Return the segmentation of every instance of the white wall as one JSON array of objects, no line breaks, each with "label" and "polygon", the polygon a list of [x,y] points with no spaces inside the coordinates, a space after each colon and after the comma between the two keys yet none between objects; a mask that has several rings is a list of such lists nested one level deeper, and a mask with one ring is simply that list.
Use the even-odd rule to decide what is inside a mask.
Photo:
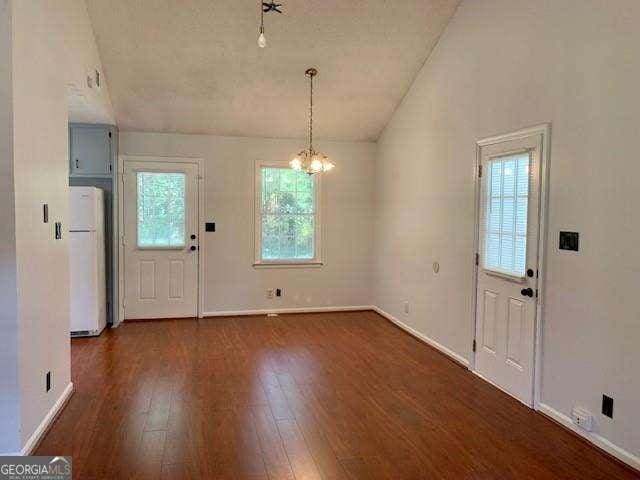
[{"label": "white wall", "polygon": [[[216,233],[206,233],[201,242],[205,253],[204,313],[270,309],[339,306],[362,306],[371,304],[371,275],[373,175],[375,143],[318,142],[318,147],[336,161],[336,168],[322,178],[322,241],[324,266],[320,268],[259,269],[253,268],[254,256],[254,169],[256,160],[287,160],[304,146],[304,140],[287,140],[190,135],[120,132],[120,155],[200,156],[205,161],[205,220],[216,222]],[[280,299],[266,299],[266,288],[282,288],[285,295]]]},{"label": "white wall", "polygon": [[[95,93],[86,91],[85,77],[87,70],[100,65],[84,0],[20,0],[11,2],[12,46],[12,116],[10,121],[13,135],[12,169],[15,209],[15,261],[17,276],[15,301],[18,309],[15,315],[18,331],[16,348],[19,388],[7,392],[19,399],[18,432],[9,434],[18,441],[3,443],[0,451],[16,452],[22,449],[70,382],[68,259],[67,234],[62,240],[54,241],[54,221],[68,222],[68,92],[70,83],[75,85],[77,91],[96,105],[96,110],[106,114],[101,118],[113,121],[113,116],[106,87]],[[42,220],[42,203],[49,203],[50,223],[44,224]],[[45,393],[45,373],[52,371],[53,390]]]},{"label": "white wall", "polygon": [[19,425],[20,421],[18,370],[18,339],[15,234],[13,170],[12,105],[11,61],[12,39],[11,16],[11,3],[7,0],[0,0],[0,206],[0,269],[0,336],[2,343],[0,350],[0,426],[0,452],[11,452],[19,442]]},{"label": "white wall", "polygon": [[[470,265],[473,246],[473,167],[476,139],[548,121],[552,123],[551,145],[547,299],[544,330],[542,402],[567,416],[577,403],[595,412],[597,433],[635,455],[640,455],[640,418],[636,412],[640,401],[640,316],[636,301],[640,269],[638,205],[640,166],[638,151],[640,104],[638,96],[640,28],[640,3],[635,0],[608,2],[577,0],[534,2],[519,0],[464,1],[380,139],[376,183],[375,304],[417,330],[468,359],[470,347],[472,275]],[[556,248],[560,229],[581,231],[581,253],[562,253]],[[615,397],[614,420],[599,415],[602,393]],[[402,301],[411,302],[411,314],[403,314]],[[442,266],[437,276],[430,265],[437,260]]]}]

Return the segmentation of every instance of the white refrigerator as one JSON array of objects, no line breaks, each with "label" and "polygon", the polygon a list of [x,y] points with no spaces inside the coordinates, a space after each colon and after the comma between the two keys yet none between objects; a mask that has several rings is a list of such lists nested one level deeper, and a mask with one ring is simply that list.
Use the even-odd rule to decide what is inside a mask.
[{"label": "white refrigerator", "polygon": [[70,266],[70,330],[72,336],[95,336],[100,334],[106,325],[106,291],[105,258],[104,207],[104,195],[101,189],[93,187],[77,187],[71,186],[69,202],[70,210],[69,256]]}]

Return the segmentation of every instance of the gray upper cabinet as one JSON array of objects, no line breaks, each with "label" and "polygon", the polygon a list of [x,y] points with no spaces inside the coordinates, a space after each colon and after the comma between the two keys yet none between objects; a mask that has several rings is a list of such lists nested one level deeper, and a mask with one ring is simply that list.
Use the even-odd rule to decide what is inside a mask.
[{"label": "gray upper cabinet", "polygon": [[70,124],[69,128],[70,154],[70,176],[83,177],[111,177],[113,172],[116,135],[115,127],[107,125]]}]

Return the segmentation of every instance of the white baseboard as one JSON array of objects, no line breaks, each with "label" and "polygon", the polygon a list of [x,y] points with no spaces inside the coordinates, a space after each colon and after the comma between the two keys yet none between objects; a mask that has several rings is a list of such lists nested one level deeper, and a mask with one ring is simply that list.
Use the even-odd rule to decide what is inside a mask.
[{"label": "white baseboard", "polygon": [[591,443],[623,462],[635,469],[640,471],[640,457],[633,454],[614,444],[610,441],[598,434],[593,432],[588,432],[575,425],[570,417],[558,411],[543,402],[538,405],[538,411],[549,417],[568,429],[574,432],[584,438]]},{"label": "white baseboard", "polygon": [[43,437],[49,429],[71,396],[74,390],[73,384],[71,381],[47,414],[31,436],[27,441],[19,454],[22,456],[30,455],[35,449]]},{"label": "white baseboard", "polygon": [[201,313],[203,317],[236,316],[261,315],[272,314],[301,313],[333,312],[350,311],[372,310],[375,308],[370,305],[366,305],[362,306],[342,306],[320,307],[285,308],[266,309],[254,310],[245,310],[225,311],[205,312]]},{"label": "white baseboard", "polygon": [[372,306],[373,310],[413,336],[424,342],[448,356],[453,360],[465,367],[469,368],[469,361],[465,358],[453,351],[407,325],[387,312],[376,306]]}]

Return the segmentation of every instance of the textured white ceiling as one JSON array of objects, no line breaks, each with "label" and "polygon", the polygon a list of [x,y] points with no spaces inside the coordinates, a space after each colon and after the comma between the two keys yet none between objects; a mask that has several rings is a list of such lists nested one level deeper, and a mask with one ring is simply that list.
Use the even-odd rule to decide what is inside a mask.
[{"label": "textured white ceiling", "polygon": [[320,69],[315,84],[314,135],[319,138],[339,140],[376,140],[454,12],[460,0],[282,0],[284,13],[264,16],[268,47],[260,49],[256,42],[259,25],[259,1],[248,0],[86,0],[96,37],[118,124],[124,130],[299,138],[306,136],[308,83],[303,71],[310,65]]}]

